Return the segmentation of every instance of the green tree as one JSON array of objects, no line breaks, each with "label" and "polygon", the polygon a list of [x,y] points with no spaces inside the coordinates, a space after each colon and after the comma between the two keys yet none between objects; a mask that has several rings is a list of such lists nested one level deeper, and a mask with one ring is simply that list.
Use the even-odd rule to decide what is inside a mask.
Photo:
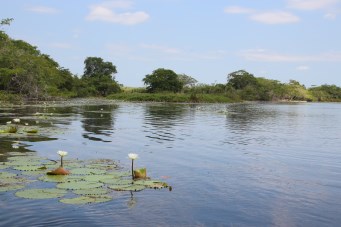
[{"label": "green tree", "polygon": [[248,86],[253,86],[257,84],[257,81],[255,77],[251,74],[244,70],[239,70],[228,74],[228,82],[227,84],[238,90],[238,89],[242,89]]},{"label": "green tree", "polygon": [[96,57],[87,57],[84,62],[85,66],[84,71],[82,78],[91,87],[94,89],[88,89],[89,91],[93,91],[96,93],[92,95],[99,95],[106,96],[112,93],[121,91],[118,84],[115,80],[114,74],[117,74],[116,66],[109,62],[105,62],[102,58]]},{"label": "green tree", "polygon": [[185,74],[178,74],[178,79],[182,82],[184,87],[191,87],[196,86],[194,85],[198,83],[198,81],[192,77]]},{"label": "green tree", "polygon": [[143,80],[144,83],[147,87],[147,91],[150,92],[170,91],[175,93],[181,91],[183,87],[183,83],[180,80],[178,75],[173,71],[168,69],[161,68],[154,70],[152,74],[147,74]]}]

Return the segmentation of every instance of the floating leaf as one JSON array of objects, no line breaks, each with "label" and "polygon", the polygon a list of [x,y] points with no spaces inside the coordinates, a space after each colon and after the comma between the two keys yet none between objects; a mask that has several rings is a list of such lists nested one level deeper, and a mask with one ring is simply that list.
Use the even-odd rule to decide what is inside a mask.
[{"label": "floating leaf", "polygon": [[0,164],[0,170],[4,169],[8,169],[6,168],[10,167],[4,164]]},{"label": "floating leaf", "polygon": [[17,166],[13,167],[13,169],[23,171],[42,171],[42,168],[45,166],[41,165],[32,165],[30,166]]},{"label": "floating leaf", "polygon": [[44,175],[38,178],[38,179],[45,182],[52,182],[61,183],[75,181],[80,181],[81,179],[81,177],[79,176],[61,175]]},{"label": "floating leaf", "polygon": [[140,185],[133,184],[129,185],[109,185],[108,188],[118,191],[140,191],[146,188],[144,185]]},{"label": "floating leaf", "polygon": [[82,197],[70,198],[61,199],[60,202],[68,204],[81,204],[98,203],[107,202],[112,200],[112,197],[108,196],[80,196]]},{"label": "floating leaf", "polygon": [[76,190],[83,189],[98,188],[103,186],[103,184],[101,183],[92,182],[80,181],[76,181],[74,182],[68,182],[57,184],[57,188],[65,189]]},{"label": "floating leaf", "polygon": [[25,187],[24,185],[18,184],[7,184],[9,185],[1,184],[0,182],[0,192],[5,192],[15,190],[21,189]]},{"label": "floating leaf", "polygon": [[160,189],[168,187],[168,185],[164,182],[149,180],[138,180],[134,182],[134,184],[141,185],[143,185],[149,188]]},{"label": "floating leaf", "polygon": [[110,172],[106,174],[109,175],[113,177],[114,178],[128,177],[129,176],[130,178],[131,174],[130,172]]},{"label": "floating leaf", "polygon": [[133,182],[133,180],[129,180],[116,178],[109,179],[111,178],[107,179],[104,179],[99,181],[106,184],[119,185],[131,185]]},{"label": "floating leaf", "polygon": [[86,175],[81,178],[84,180],[90,182],[100,182],[101,180],[113,178],[112,177],[111,175]]},{"label": "floating leaf", "polygon": [[91,175],[102,174],[107,173],[105,172],[107,171],[98,169],[86,168],[76,168],[71,170],[72,174],[79,175]]},{"label": "floating leaf", "polygon": [[0,172],[0,179],[4,178],[8,178],[18,176],[16,174],[8,172]]},{"label": "floating leaf", "polygon": [[29,189],[16,192],[15,195],[18,197],[30,199],[44,199],[55,198],[59,198],[65,195],[68,192],[65,190],[53,188],[46,188],[44,189]]},{"label": "floating leaf", "polygon": [[81,195],[100,195],[107,194],[108,192],[108,190],[103,188],[93,188],[91,189],[81,189],[72,191],[76,194]]}]

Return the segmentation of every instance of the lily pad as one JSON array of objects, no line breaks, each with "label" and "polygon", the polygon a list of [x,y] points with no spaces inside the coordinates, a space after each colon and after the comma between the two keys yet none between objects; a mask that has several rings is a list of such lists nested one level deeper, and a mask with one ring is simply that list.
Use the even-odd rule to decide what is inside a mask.
[{"label": "lily pad", "polygon": [[30,166],[17,166],[13,167],[13,169],[23,171],[40,171],[45,170],[45,166],[43,165],[32,165]]},{"label": "lily pad", "polygon": [[113,179],[104,179],[99,181],[106,184],[119,185],[131,185],[133,182],[133,180],[129,180],[116,178],[111,178]]},{"label": "lily pad", "polygon": [[111,175],[86,175],[82,177],[83,180],[89,182],[100,182],[101,180],[113,178],[112,177]]},{"label": "lily pad", "polygon": [[38,179],[45,182],[54,182],[59,183],[79,181],[83,179],[79,176],[63,175],[44,175],[38,178]]},{"label": "lily pad", "polygon": [[7,172],[0,172],[0,177],[1,179],[6,178],[14,177],[18,175],[13,173]]},{"label": "lily pad", "polygon": [[81,204],[98,203],[107,202],[112,200],[113,198],[110,196],[79,196],[81,197],[71,198],[65,198],[60,200],[60,202],[68,204]]},{"label": "lily pad", "polygon": [[139,185],[134,184],[130,185],[110,185],[107,187],[116,191],[140,191],[146,188],[144,185]]},{"label": "lily pad", "polygon": [[103,188],[94,188],[90,189],[81,189],[72,191],[76,194],[81,195],[103,195],[108,193],[108,190]]},{"label": "lily pad", "polygon": [[104,170],[89,168],[76,168],[71,170],[72,174],[79,175],[90,175],[103,174],[107,172]]},{"label": "lily pad", "polygon": [[160,189],[168,187],[168,185],[164,182],[149,180],[137,180],[139,181],[135,181],[134,184],[139,185],[143,185],[149,188],[158,189]]},{"label": "lily pad", "polygon": [[68,182],[57,184],[57,188],[65,189],[76,190],[83,189],[98,188],[103,186],[103,184],[101,183],[92,182],[80,181],[76,181],[74,182]]},{"label": "lily pad", "polygon": [[0,192],[4,192],[16,190],[21,189],[25,187],[25,185],[17,184],[7,184],[9,185],[1,184],[0,182]]},{"label": "lily pad", "polygon": [[29,189],[16,192],[15,195],[18,197],[30,199],[42,199],[59,198],[63,196],[68,192],[65,190],[53,188],[46,188],[44,189]]},{"label": "lily pad", "polygon": [[9,168],[10,167],[4,164],[0,164],[0,170]]}]

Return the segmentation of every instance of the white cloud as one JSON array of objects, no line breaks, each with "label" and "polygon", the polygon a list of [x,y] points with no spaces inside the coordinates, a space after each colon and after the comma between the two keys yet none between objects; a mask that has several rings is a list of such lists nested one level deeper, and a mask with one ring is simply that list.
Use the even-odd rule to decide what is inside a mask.
[{"label": "white cloud", "polygon": [[281,11],[268,11],[264,12],[255,10],[256,9],[247,8],[236,6],[229,6],[231,7],[226,7],[224,10],[225,13],[232,14],[247,14],[251,20],[267,24],[280,24],[295,23],[300,21],[299,17],[289,12]]},{"label": "white cloud", "polygon": [[32,12],[46,14],[55,14],[59,12],[57,9],[49,7],[43,6],[35,6],[27,8],[27,10]]},{"label": "white cloud", "polygon": [[300,18],[296,16],[291,13],[282,11],[274,11],[270,12],[267,12],[252,14],[250,17],[252,20],[263,23],[268,24],[281,24],[294,23],[299,22]]},{"label": "white cloud", "polygon": [[290,8],[302,10],[316,10],[328,8],[332,7],[338,3],[339,2],[341,2],[338,0],[288,0],[288,7]]},{"label": "white cloud", "polygon": [[253,61],[270,62],[324,62],[341,62],[341,52],[329,52],[313,55],[298,55],[284,54],[273,52],[268,51],[263,49],[251,49],[253,50],[248,50],[242,51],[238,54],[247,60]]},{"label": "white cloud", "polygon": [[250,9],[252,8],[247,8],[236,6],[229,6],[231,7],[226,7],[224,10],[225,13],[232,14],[249,14],[255,11],[256,10]]},{"label": "white cloud", "polygon": [[305,65],[302,65],[295,68],[298,70],[301,71],[306,71],[310,69],[310,67]]},{"label": "white cloud", "polygon": [[131,7],[132,6],[132,2],[128,1],[108,1],[110,2],[105,2],[101,4],[95,5],[90,6],[90,12],[86,18],[87,20],[92,21],[101,21],[120,24],[127,25],[134,25],[140,23],[142,23],[149,19],[150,16],[146,13],[142,11],[132,12],[126,12],[118,13],[114,11],[117,9],[127,9]]},{"label": "white cloud", "polygon": [[324,16],[324,18],[332,20],[336,19],[337,14],[335,13],[328,12],[330,13],[326,13]]}]

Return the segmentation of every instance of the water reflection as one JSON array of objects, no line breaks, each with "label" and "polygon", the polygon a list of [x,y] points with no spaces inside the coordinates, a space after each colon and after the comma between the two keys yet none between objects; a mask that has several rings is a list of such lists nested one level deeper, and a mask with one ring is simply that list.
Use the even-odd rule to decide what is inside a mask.
[{"label": "water reflection", "polygon": [[159,143],[163,143],[165,141],[174,141],[176,137],[176,133],[174,131],[176,126],[181,124],[183,122],[183,118],[187,110],[186,106],[182,105],[162,105],[164,104],[157,105],[147,105],[145,108],[144,122],[145,132],[147,133],[146,137],[151,139]]},{"label": "water reflection", "polygon": [[84,106],[81,112],[82,118],[81,122],[85,132],[81,135],[85,138],[93,141],[112,142],[108,138],[113,134],[115,119],[115,112],[119,106],[116,105],[100,105],[96,106]]}]

